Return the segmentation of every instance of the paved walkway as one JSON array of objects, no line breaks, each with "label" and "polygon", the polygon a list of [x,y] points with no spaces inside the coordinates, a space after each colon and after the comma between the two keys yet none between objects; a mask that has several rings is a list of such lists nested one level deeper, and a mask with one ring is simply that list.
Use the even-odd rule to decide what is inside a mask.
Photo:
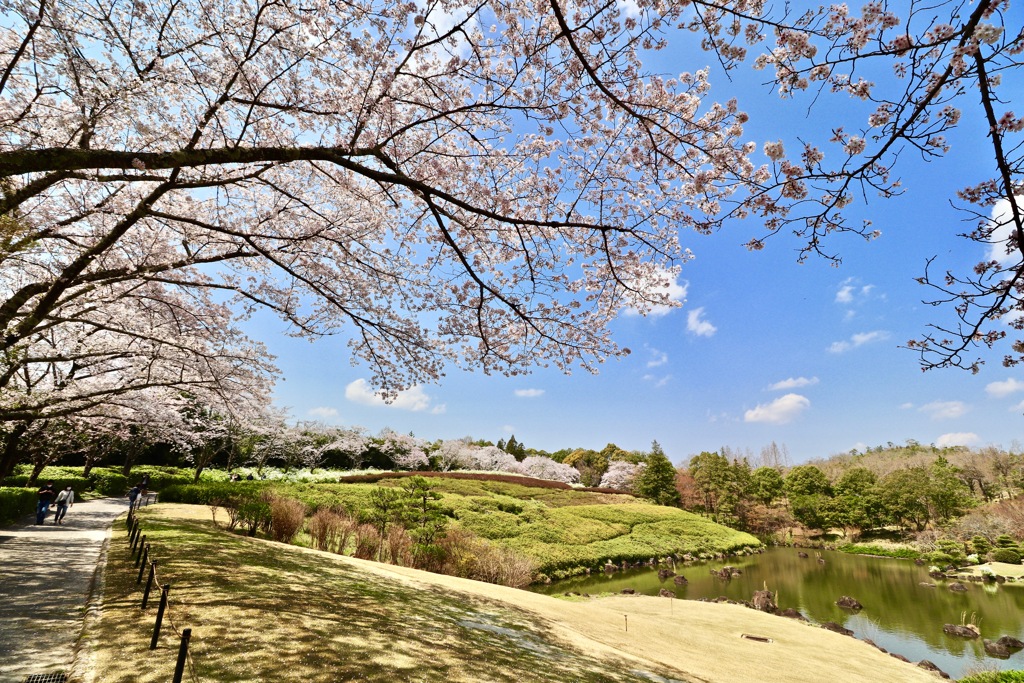
[{"label": "paved walkway", "polygon": [[48,515],[46,525],[34,525],[34,515],[13,526],[0,529],[0,683],[22,683],[28,675],[69,672],[75,655],[75,645],[79,638],[97,577],[101,574],[100,564],[114,519],[127,511],[127,499],[105,498],[75,503],[69,510],[62,525],[54,526],[52,513]]}]

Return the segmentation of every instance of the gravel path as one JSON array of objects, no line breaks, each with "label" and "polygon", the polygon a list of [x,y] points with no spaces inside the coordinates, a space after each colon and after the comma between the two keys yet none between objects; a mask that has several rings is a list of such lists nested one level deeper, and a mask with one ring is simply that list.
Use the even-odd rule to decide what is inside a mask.
[{"label": "gravel path", "polygon": [[52,512],[44,525],[34,525],[34,515],[12,526],[0,529],[0,683],[22,683],[29,675],[70,673],[75,655],[75,646],[82,632],[84,621],[101,574],[102,563],[113,520],[127,511],[127,499],[104,498],[75,503],[69,510],[62,525],[54,526]]}]

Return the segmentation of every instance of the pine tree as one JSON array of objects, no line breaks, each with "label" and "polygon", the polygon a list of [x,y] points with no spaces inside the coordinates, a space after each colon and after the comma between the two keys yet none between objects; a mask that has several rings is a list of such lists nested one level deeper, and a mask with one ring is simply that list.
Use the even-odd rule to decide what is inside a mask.
[{"label": "pine tree", "polygon": [[676,470],[661,448],[657,441],[653,441],[651,451],[646,458],[646,466],[641,474],[637,477],[634,487],[634,491],[637,496],[650,499],[660,505],[677,506],[680,502],[680,497],[675,485]]}]

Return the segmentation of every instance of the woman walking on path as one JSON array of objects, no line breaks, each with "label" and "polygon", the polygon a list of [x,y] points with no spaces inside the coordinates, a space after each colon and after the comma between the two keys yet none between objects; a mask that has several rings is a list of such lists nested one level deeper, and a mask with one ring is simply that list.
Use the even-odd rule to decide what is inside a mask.
[{"label": "woman walking on path", "polygon": [[74,492],[71,486],[67,486],[65,490],[63,490],[57,495],[55,503],[56,503],[55,519],[54,524],[63,524],[63,520],[69,507],[72,507],[74,503]]}]

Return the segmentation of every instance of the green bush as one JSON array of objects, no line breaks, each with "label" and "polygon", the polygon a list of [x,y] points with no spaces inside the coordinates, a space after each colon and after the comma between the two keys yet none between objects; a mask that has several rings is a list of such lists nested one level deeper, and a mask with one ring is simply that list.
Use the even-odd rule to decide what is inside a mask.
[{"label": "green bush", "polygon": [[926,554],[925,558],[928,563],[944,568],[949,565],[955,565],[956,563],[953,556],[940,551],[934,551]]},{"label": "green bush", "polygon": [[1019,550],[1018,544],[1010,535],[1002,534],[996,540],[996,545],[999,548],[1007,548],[1015,550]]},{"label": "green bush", "polygon": [[964,678],[960,679],[959,683],[1024,683],[1024,671],[1018,670],[1009,670],[1005,671],[996,671],[984,672],[968,676]]},{"label": "green bush", "polygon": [[89,474],[93,484],[93,490],[100,495],[118,497],[126,495],[129,488],[127,478],[118,472],[104,469],[105,470],[94,470]]},{"label": "green bush", "polygon": [[194,481],[194,471],[190,469],[148,466],[137,466],[132,469],[127,479],[130,485],[140,482],[143,476],[148,474],[150,478],[147,490],[161,492],[164,488],[176,484],[188,484]]},{"label": "green bush", "polygon": [[975,553],[983,556],[993,549],[992,545],[986,537],[979,535],[977,535],[972,538],[971,543]]},{"label": "green bush", "polygon": [[33,514],[35,510],[37,498],[35,490],[22,488],[0,487],[0,525],[5,525],[13,523],[26,516]]},{"label": "green bush", "polygon": [[[33,485],[28,488],[33,494],[47,482],[52,482],[54,490],[59,491],[71,485],[77,496],[92,488],[92,481],[81,477],[80,468],[46,467]],[[29,477],[28,473],[5,477],[4,484],[8,487],[26,487]]]},{"label": "green bush", "polygon": [[993,561],[1011,564],[1021,564],[1021,556],[1018,551],[1008,548],[1000,548],[992,553]]},{"label": "green bush", "polygon": [[916,559],[921,557],[921,553],[913,548],[883,546],[867,544],[847,544],[837,548],[840,552],[857,555],[865,555],[896,558],[901,559]]},{"label": "green bush", "polygon": [[210,481],[197,484],[172,484],[160,490],[160,501],[204,505],[229,503],[233,501],[238,502],[249,499],[258,499],[263,490],[268,487],[262,482],[250,482]]}]

